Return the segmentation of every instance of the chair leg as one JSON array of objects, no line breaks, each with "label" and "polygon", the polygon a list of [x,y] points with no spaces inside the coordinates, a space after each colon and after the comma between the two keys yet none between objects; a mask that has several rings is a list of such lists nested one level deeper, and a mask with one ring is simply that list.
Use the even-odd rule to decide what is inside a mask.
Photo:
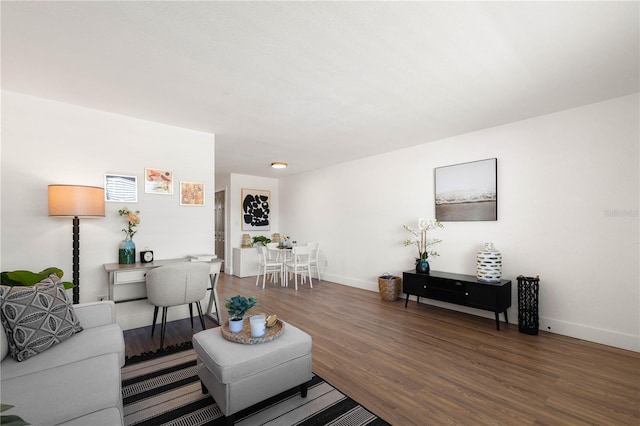
[{"label": "chair leg", "polygon": [[163,307],[162,317],[161,334],[161,338],[160,349],[163,349],[164,339],[165,335],[166,325],[167,313],[168,307]]},{"label": "chair leg", "polygon": [[151,335],[153,338],[156,323],[157,319],[158,310],[159,310],[158,306],[155,306],[154,309],[154,315],[152,324]]},{"label": "chair leg", "polygon": [[260,270],[260,264],[258,267],[258,273],[256,277],[256,286],[260,285],[259,284]]},{"label": "chair leg", "polygon": [[193,308],[192,303],[189,303],[189,310],[190,314],[191,328],[193,329],[194,326],[193,321]]},{"label": "chair leg", "polygon": [[266,275],[267,271],[266,270],[266,265],[265,268],[263,272],[263,279],[262,288],[265,289]]},{"label": "chair leg", "polygon": [[309,282],[310,288],[313,288],[313,286],[311,274],[311,269],[310,266],[307,270],[309,278]]},{"label": "chair leg", "polygon": [[198,312],[202,328],[202,330],[206,330],[204,318],[201,306],[201,302],[199,301],[195,303],[197,304],[196,305]]}]

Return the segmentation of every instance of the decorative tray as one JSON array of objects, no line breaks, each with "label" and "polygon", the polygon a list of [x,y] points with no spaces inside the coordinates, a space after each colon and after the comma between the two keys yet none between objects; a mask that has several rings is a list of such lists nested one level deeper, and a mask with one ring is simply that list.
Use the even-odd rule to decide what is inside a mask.
[{"label": "decorative tray", "polygon": [[261,337],[252,337],[250,325],[249,318],[245,318],[243,322],[243,328],[241,332],[233,333],[229,330],[229,324],[228,319],[221,328],[221,333],[224,338],[230,341],[243,344],[255,344],[268,342],[274,340],[282,334],[284,330],[284,323],[279,319],[276,320],[276,324],[274,326],[265,329],[265,335]]}]

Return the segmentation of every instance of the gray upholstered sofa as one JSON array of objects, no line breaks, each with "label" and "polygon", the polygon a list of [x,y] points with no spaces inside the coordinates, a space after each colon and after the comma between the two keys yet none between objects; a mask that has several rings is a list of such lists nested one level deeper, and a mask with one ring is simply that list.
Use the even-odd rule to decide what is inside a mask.
[{"label": "gray upholstered sofa", "polygon": [[19,416],[31,425],[122,425],[123,421],[120,369],[124,364],[124,342],[122,330],[115,320],[115,307],[113,302],[96,302],[73,305],[73,310],[82,327],[82,331],[36,355],[19,362],[8,355],[8,342],[3,328],[0,338],[0,398],[2,403],[15,406],[3,414]]}]

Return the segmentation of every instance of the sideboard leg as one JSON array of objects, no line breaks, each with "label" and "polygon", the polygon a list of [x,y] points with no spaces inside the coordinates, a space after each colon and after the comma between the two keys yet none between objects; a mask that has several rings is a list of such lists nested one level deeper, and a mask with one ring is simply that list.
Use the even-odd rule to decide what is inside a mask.
[{"label": "sideboard leg", "polygon": [[496,330],[500,331],[499,316],[499,312],[496,311],[494,314],[495,314],[496,328]]},{"label": "sideboard leg", "polygon": [[508,318],[507,310],[505,308],[504,315],[505,319],[505,323],[507,324],[509,323]]},{"label": "sideboard leg", "polygon": [[407,294],[406,297],[405,304],[405,308],[407,308],[407,306],[409,298],[409,294]]}]

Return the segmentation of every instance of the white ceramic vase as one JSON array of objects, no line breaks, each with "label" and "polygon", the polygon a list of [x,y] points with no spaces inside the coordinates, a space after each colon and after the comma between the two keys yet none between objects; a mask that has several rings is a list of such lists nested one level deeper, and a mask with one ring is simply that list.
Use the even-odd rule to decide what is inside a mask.
[{"label": "white ceramic vase", "polygon": [[493,243],[484,243],[483,247],[477,252],[477,280],[485,282],[499,282],[501,278],[502,264],[502,254],[495,248]]}]

